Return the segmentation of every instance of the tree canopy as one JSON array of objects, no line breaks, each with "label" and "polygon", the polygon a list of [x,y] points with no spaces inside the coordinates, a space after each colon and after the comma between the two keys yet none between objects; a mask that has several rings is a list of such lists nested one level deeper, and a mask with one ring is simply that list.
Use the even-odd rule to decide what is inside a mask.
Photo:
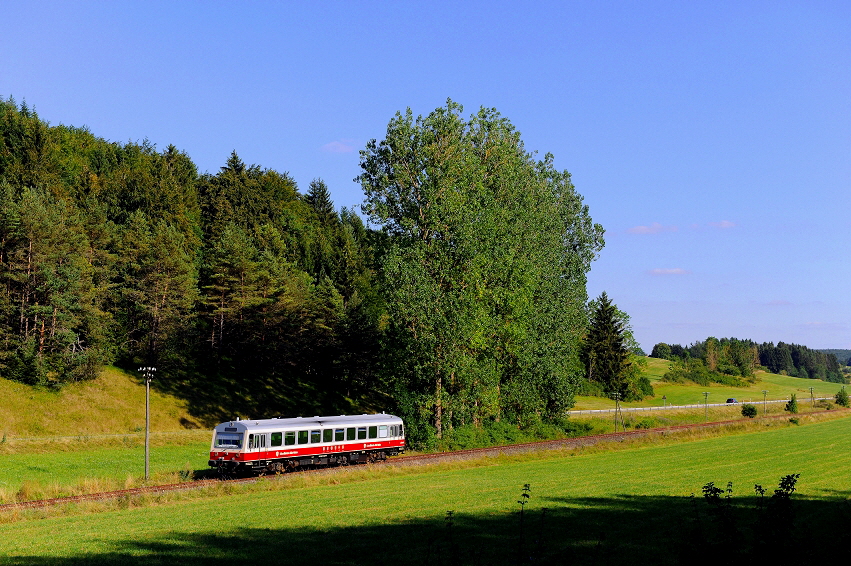
[{"label": "tree canopy", "polygon": [[603,243],[601,226],[593,223],[567,172],[555,170],[551,154],[538,161],[526,151],[515,127],[495,110],[483,108],[465,120],[462,107],[451,101],[426,116],[414,118],[410,110],[391,119],[383,141],[372,140],[361,153],[361,184],[366,195],[364,210],[385,236],[379,259],[380,282],[388,314],[388,329],[385,342],[390,363],[387,375],[403,413],[422,434],[441,434],[444,428],[502,418],[518,420],[556,415],[571,406],[573,386],[582,373],[577,347],[585,321],[585,275]]}]

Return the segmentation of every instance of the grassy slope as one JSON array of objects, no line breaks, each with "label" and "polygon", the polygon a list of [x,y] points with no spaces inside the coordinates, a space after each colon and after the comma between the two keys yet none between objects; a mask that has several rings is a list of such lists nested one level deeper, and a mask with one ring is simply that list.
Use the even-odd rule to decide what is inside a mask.
[{"label": "grassy slope", "polygon": [[[233,496],[177,502],[172,505],[0,524],[0,552],[25,558],[9,562],[24,564],[144,564],[155,554],[163,563],[206,564],[241,562],[373,564],[377,547],[384,563],[447,563],[449,537],[444,518],[446,511],[455,511],[455,538],[461,563],[507,563],[517,539],[517,501],[522,484],[532,484],[532,499],[526,508],[531,536],[545,535],[553,554],[573,564],[595,562],[594,548],[603,538],[607,564],[644,557],[636,563],[674,563],[693,509],[687,496],[711,480],[722,486],[732,480],[738,502],[758,483],[772,489],[781,475],[800,472],[797,525],[808,529],[807,547],[817,548],[835,536],[843,523],[835,521],[851,492],[851,418],[750,434],[571,456],[505,458],[477,467],[443,465],[432,468],[349,470],[355,481],[336,485],[310,485],[266,492],[239,490]],[[541,507],[549,507],[547,523],[541,520]]]},{"label": "grassy slope", "polygon": [[[702,403],[704,399],[703,392],[710,391],[709,403],[723,403],[728,398],[735,398],[740,401],[762,401],[763,397],[762,390],[768,390],[767,399],[788,399],[791,393],[796,393],[800,402],[810,396],[809,388],[813,386],[815,397],[833,396],[842,385],[818,380],[804,379],[757,371],[757,383],[744,388],[737,388],[714,384],[707,387],[698,385],[670,384],[659,381],[668,368],[669,361],[653,358],[646,358],[649,363],[644,373],[650,380],[654,388],[655,396],[639,402],[621,403],[626,407],[659,406],[663,404],[662,396],[666,396],[668,404],[680,405]],[[614,401],[596,397],[578,396],[574,409],[593,409],[614,408]]]},{"label": "grassy slope", "polygon": [[[105,433],[123,433],[144,430],[145,418],[145,387],[131,376],[116,368],[106,367],[96,380],[68,385],[59,391],[42,390],[0,378],[0,434],[11,436],[81,435]],[[151,391],[151,426],[153,431],[176,431],[197,426],[188,412],[186,403],[174,397]]]}]

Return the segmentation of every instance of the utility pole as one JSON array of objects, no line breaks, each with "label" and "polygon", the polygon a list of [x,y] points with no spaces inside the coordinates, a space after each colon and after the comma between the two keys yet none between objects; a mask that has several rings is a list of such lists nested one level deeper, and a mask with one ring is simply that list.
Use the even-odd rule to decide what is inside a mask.
[{"label": "utility pole", "polygon": [[145,367],[140,367],[138,371],[142,373],[144,377],[146,386],[146,406],[145,447],[145,480],[149,480],[149,446],[150,424],[150,383],[156,368],[147,366]]},{"label": "utility pole", "polygon": [[766,414],[766,396],[768,392],[767,390],[762,390],[762,391],[764,398],[764,417]]},{"label": "utility pole", "polygon": [[620,393],[615,391],[614,395],[614,399],[616,403],[616,407],[614,421],[614,431],[617,432],[618,418],[620,416],[622,422],[623,420],[619,405]]},{"label": "utility pole", "polygon": [[809,389],[811,394],[811,406],[814,410],[814,387],[810,387]]},{"label": "utility pole", "polygon": [[705,422],[708,422],[708,398],[709,392],[703,392],[704,397],[705,411]]}]

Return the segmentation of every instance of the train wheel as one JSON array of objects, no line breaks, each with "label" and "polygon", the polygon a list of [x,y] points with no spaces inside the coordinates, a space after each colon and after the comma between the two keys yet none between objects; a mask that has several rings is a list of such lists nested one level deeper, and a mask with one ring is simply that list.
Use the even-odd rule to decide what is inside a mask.
[{"label": "train wheel", "polygon": [[219,481],[226,481],[234,478],[233,471],[231,468],[223,463],[220,463],[217,467],[217,473]]}]

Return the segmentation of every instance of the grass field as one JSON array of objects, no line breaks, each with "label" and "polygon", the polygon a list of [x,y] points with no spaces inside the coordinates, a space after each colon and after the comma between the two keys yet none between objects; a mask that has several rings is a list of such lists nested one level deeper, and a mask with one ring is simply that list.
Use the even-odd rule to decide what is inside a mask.
[{"label": "grass field", "polygon": [[[666,371],[670,362],[655,358],[646,358],[648,365],[645,372],[654,388],[654,396],[638,402],[622,403],[624,407],[662,406],[662,403],[680,405],[703,403],[704,399],[703,392],[709,392],[708,403],[723,403],[729,398],[735,398],[740,401],[756,403],[763,400],[762,390],[768,390],[767,399],[788,399],[792,393],[796,393],[800,402],[810,397],[809,387],[813,387],[815,397],[833,397],[843,385],[819,380],[797,378],[760,371],[756,373],[757,383],[741,388],[712,384],[708,387],[695,384],[669,384],[659,380]],[[577,396],[574,410],[614,408],[614,401],[604,398],[584,396]],[[663,403],[663,395],[666,399]]]},{"label": "grass field", "polygon": [[[16,497],[20,500],[41,499],[101,491],[135,487],[144,483],[144,447],[135,437],[130,446],[84,450],[58,451],[50,453],[23,453],[3,454],[2,459],[3,465],[0,469],[0,503],[12,502]],[[203,433],[205,440],[199,440],[199,434],[193,434],[181,442],[155,443],[150,452],[151,483],[158,484],[174,481],[181,475],[205,469],[209,455],[209,433]]]},{"label": "grass field", "polygon": [[[783,474],[801,473],[790,522],[795,527],[787,542],[796,549],[842,547],[851,489],[851,417],[779,429],[759,433],[644,446],[613,451],[498,458],[484,462],[448,464],[419,468],[358,468],[339,475],[288,482],[286,489],[274,482],[232,489],[232,495],[183,499],[166,505],[21,521],[0,525],[0,550],[11,564],[216,564],[252,562],[282,564],[372,564],[376,562],[402,564],[514,564],[518,555],[531,553],[548,563],[591,564],[676,564],[693,552],[695,564],[712,549],[719,528],[706,504],[688,498],[710,480],[721,486],[733,481],[734,502],[751,505],[754,483],[773,488]],[[524,538],[520,543],[519,500],[522,485],[531,484],[531,497],[525,509]],[[747,519],[757,511],[736,508],[745,533]],[[451,522],[446,520],[447,511],[454,511]]]}]

